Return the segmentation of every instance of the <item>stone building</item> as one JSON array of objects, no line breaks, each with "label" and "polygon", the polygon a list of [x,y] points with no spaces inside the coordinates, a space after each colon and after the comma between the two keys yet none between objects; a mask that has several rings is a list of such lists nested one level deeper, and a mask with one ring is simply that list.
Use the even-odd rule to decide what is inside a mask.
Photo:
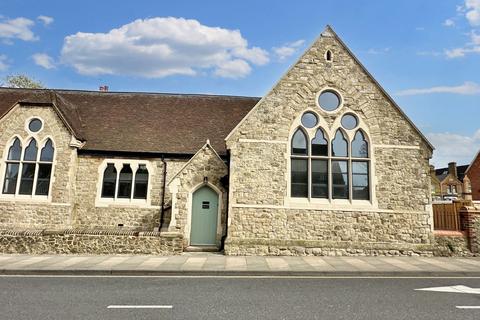
[{"label": "stone building", "polygon": [[361,64],[331,28],[327,28],[263,98],[221,96],[8,89],[0,89],[0,148],[2,152],[0,208],[0,242],[3,252],[25,252],[177,253],[189,248],[213,249],[224,248],[226,254],[286,254],[401,254],[430,253],[433,245],[429,162],[433,148],[422,134]]}]

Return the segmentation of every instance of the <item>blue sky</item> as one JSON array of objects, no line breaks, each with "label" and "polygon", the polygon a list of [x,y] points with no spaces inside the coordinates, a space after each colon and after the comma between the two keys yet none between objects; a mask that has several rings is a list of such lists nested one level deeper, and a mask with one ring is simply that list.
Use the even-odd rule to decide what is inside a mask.
[{"label": "blue sky", "polygon": [[13,0],[0,2],[0,78],[12,74],[23,73],[42,81],[46,87],[97,90],[99,85],[108,84],[111,91],[140,91],[225,94],[255,96],[263,96],[325,27],[329,23],[374,76],[436,147],[432,163],[442,167],[452,160],[462,164],[468,163],[480,147],[480,76],[480,0],[366,1],[223,1],[80,1],[30,1]]}]

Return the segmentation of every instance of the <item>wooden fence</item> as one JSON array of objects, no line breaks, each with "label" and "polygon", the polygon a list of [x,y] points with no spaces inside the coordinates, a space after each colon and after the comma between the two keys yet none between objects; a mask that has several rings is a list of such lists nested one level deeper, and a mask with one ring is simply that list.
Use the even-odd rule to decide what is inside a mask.
[{"label": "wooden fence", "polygon": [[468,205],[468,202],[462,201],[455,201],[452,203],[444,203],[432,204],[433,209],[434,223],[434,230],[441,230],[462,231],[462,226],[460,212],[461,207]]}]

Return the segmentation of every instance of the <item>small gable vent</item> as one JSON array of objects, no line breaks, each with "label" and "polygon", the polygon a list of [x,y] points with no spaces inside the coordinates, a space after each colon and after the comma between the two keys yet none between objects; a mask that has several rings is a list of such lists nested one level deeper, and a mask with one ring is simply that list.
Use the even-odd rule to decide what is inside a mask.
[{"label": "small gable vent", "polygon": [[329,50],[327,50],[325,56],[326,61],[327,61],[331,62],[332,60],[332,52]]}]

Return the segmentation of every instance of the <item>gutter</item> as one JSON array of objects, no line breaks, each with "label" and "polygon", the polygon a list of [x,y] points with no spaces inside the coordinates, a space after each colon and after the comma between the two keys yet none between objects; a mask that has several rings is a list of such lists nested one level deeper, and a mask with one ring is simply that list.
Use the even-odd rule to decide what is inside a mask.
[{"label": "gutter", "polygon": [[[229,187],[230,189],[229,182],[228,185],[227,190],[226,205],[225,224],[225,234],[221,237],[220,251],[224,251],[225,242],[228,235],[228,229],[229,209],[229,200],[230,194]],[[230,181],[230,152],[231,151],[227,150],[227,168],[228,182]]]},{"label": "gutter", "polygon": [[162,160],[163,168],[163,175],[161,201],[161,208],[160,215],[159,228],[158,232],[160,233],[164,223],[165,203],[164,204],[165,198],[166,178],[167,168],[167,164],[163,155],[162,154],[161,162]]}]

